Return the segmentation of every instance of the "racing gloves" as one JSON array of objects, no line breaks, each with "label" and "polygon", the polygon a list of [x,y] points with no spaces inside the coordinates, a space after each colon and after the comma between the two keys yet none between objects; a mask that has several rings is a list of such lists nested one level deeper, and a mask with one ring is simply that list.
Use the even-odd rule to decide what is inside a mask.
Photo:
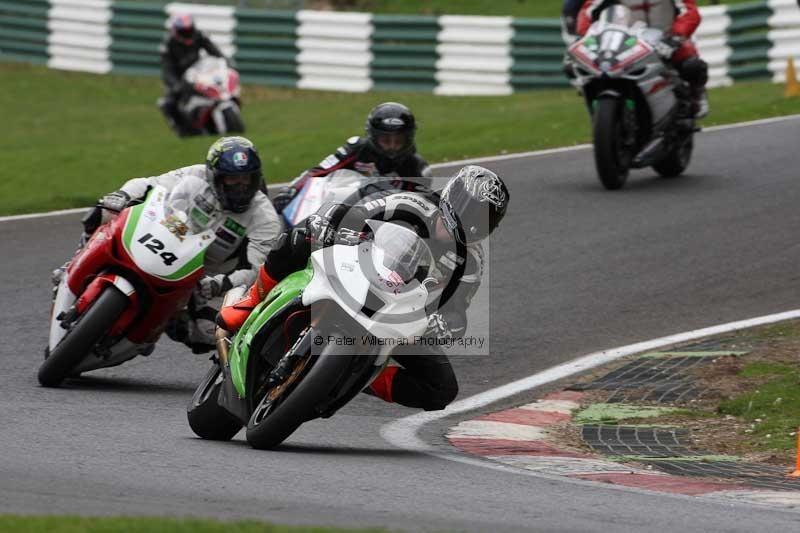
[{"label": "racing gloves", "polygon": [[197,290],[200,295],[207,300],[210,300],[223,294],[232,288],[232,283],[227,275],[221,274],[214,276],[206,276],[199,281],[197,286]]}]

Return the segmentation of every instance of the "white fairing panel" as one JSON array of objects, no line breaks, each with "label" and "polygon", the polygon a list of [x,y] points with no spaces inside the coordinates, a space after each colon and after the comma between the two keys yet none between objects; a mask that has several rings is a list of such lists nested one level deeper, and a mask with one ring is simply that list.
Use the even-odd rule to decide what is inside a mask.
[{"label": "white fairing panel", "polygon": [[60,320],[56,319],[62,312],[65,313],[70,309],[76,300],[76,296],[71,291],[67,283],[67,276],[65,273],[62,278],[57,290],[57,294],[53,304],[51,319],[49,339],[49,346],[50,350],[54,349],[66,334],[67,330],[61,327]]},{"label": "white fairing panel", "polygon": [[[413,341],[413,337],[424,333],[427,327],[427,317],[425,306],[428,297],[428,293],[424,286],[415,280],[408,284],[392,282],[381,286],[379,281],[370,281],[360,263],[361,259],[366,260],[371,256],[370,249],[371,243],[365,243],[359,246],[347,246],[339,245],[315,251],[310,257],[315,274],[303,293],[303,304],[309,306],[316,302],[327,300],[333,300],[348,314],[371,334],[379,338],[392,339],[404,338]],[[362,312],[370,291],[385,304],[370,317]]]},{"label": "white fairing panel", "polygon": [[176,280],[191,274],[196,268],[182,275],[179,271],[193,262],[197,263],[198,257],[201,265],[204,252],[214,242],[214,229],[210,228],[195,234],[190,233],[186,227],[187,217],[184,212],[169,210],[166,202],[168,195],[165,188],[157,186],[149,195],[145,203],[141,208],[141,214],[137,221],[132,211],[129,215],[124,232],[124,246],[138,267],[149,274],[166,279]]}]

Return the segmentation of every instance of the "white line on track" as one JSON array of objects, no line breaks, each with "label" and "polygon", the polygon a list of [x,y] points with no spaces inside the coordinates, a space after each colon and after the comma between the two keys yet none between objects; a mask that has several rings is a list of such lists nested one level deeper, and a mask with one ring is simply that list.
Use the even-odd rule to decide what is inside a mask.
[{"label": "white line on track", "polygon": [[605,364],[626,356],[704,337],[796,318],[800,318],[800,309],[788,311],[724,324],[658,338],[621,347],[592,353],[513,382],[489,390],[451,404],[448,408],[442,411],[419,413],[388,423],[381,428],[381,434],[384,439],[397,447],[409,450],[432,453],[442,458],[484,466],[489,466],[487,462],[467,458],[453,453],[444,453],[419,439],[418,432],[425,424],[448,417],[481,408],[515,395]]},{"label": "white line on track", "polygon": [[[459,165],[486,163],[532,157],[537,157],[583,150],[591,148],[591,143],[571,146],[534,151],[482,157],[442,162],[431,165],[431,169],[444,168]],[[739,128],[772,124],[792,120],[800,119],[800,114],[797,114],[732,124],[704,128],[702,132],[713,132]],[[7,216],[0,217],[0,223],[11,221],[59,216],[74,214],[84,212],[89,207],[46,212]],[[286,185],[286,183],[269,184],[270,188]]]}]

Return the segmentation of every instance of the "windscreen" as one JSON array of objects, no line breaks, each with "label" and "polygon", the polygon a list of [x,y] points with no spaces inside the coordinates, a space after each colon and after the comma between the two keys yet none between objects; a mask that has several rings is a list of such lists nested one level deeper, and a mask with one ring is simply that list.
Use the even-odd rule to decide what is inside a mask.
[{"label": "windscreen", "polygon": [[380,277],[394,283],[407,283],[414,278],[419,268],[430,264],[431,253],[429,247],[416,233],[405,227],[396,224],[376,221],[368,221],[369,226],[374,230],[373,245],[371,249],[372,262]]},{"label": "windscreen", "polygon": [[634,19],[632,12],[628,7],[620,5],[615,5],[607,8],[601,12],[593,28],[596,32],[600,32],[608,26],[619,26],[629,28],[633,25]]},{"label": "windscreen", "polygon": [[215,226],[220,222],[221,210],[212,189],[205,180],[192,176],[186,176],[170,191],[165,208],[166,222],[174,226],[179,235],[188,233],[197,234]]}]

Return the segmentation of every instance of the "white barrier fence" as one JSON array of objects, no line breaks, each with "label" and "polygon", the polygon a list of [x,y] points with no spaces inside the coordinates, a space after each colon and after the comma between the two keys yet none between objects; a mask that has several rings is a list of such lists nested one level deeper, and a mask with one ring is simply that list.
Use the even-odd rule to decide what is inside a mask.
[{"label": "white barrier fence", "polygon": [[443,16],[438,19],[442,28],[437,37],[437,52],[440,58],[436,65],[437,72],[435,77],[438,84],[434,93],[445,95],[465,95],[472,94],[495,95],[505,95],[513,93],[510,70],[513,62],[511,51],[513,32],[512,17],[450,16]]},{"label": "white barrier fence", "polygon": [[299,22],[297,45],[300,51],[297,58],[299,79],[298,88],[363,92],[369,91],[373,84],[370,74],[370,67],[373,57],[371,50],[371,36],[374,30],[371,20],[371,15],[363,13],[348,13],[302,10],[296,15]]},{"label": "white barrier fence", "polygon": [[111,18],[110,0],[51,0],[47,26],[49,31],[47,52],[50,57],[47,64],[51,68],[107,74],[112,68],[109,56],[109,49],[111,44],[110,27],[109,23]]},{"label": "white barrier fence", "polygon": [[773,82],[785,82],[785,71],[788,59],[792,57],[797,61],[800,57],[800,11],[796,0],[769,0],[769,5],[772,9],[773,13],[768,22],[769,29],[768,38],[773,44],[768,56],[769,60],[768,67],[773,74]]},{"label": "white barrier fence", "polygon": [[[373,69],[381,69],[375,76],[395,80],[399,89],[411,86],[403,80],[423,80],[420,85],[441,95],[505,95],[537,85],[551,86],[560,84],[560,42],[552,22],[521,21],[508,17],[461,16],[419,17],[397,17],[398,27],[392,27],[392,17],[380,17],[381,34],[377,40],[373,14],[304,10],[277,15],[289,31],[282,30],[283,48],[281,59],[286,64],[282,76],[303,89],[365,92],[374,89]],[[766,0],[761,3],[701,7],[703,20],[694,37],[700,52],[709,65],[709,86],[729,86],[736,79],[771,76],[774,82],[783,82],[788,58],[800,59],[800,11],[795,0]],[[108,74],[117,63],[112,58],[112,43],[120,60],[135,63],[146,56],[154,74],[158,43],[139,45],[113,41],[112,21],[116,9],[114,0],[48,0],[46,31],[14,28],[16,7],[10,5],[9,32],[3,42],[38,31],[42,31],[39,38],[11,50],[8,58],[20,57],[18,50],[34,50],[32,54],[52,68]],[[118,10],[126,12],[124,22],[114,19],[115,28],[130,21],[136,27],[137,12],[148,11],[160,27],[159,13],[164,15],[164,31],[169,15],[192,13],[199,28],[208,34],[226,55],[233,56],[237,53],[237,12],[235,7],[176,2],[164,5],[127,2]],[[247,60],[257,63],[261,45],[266,58],[272,52],[268,37],[258,44],[257,22],[249,22]],[[33,11],[43,4],[40,0],[0,0],[0,13],[4,4],[30,4]],[[393,78],[393,67],[407,68],[407,79],[401,72]],[[152,31],[126,28],[126,35]],[[398,49],[392,52],[391,43],[399,39]],[[383,82],[381,88],[392,88],[391,82]],[[293,60],[292,41],[297,51]]]},{"label": "white barrier fence", "polygon": [[709,64],[709,86],[714,87],[731,85],[733,81],[728,72],[728,60],[732,53],[732,48],[728,45],[727,30],[731,22],[725,6],[710,6],[701,9],[702,15],[702,22],[695,35],[696,45],[701,56]]}]

